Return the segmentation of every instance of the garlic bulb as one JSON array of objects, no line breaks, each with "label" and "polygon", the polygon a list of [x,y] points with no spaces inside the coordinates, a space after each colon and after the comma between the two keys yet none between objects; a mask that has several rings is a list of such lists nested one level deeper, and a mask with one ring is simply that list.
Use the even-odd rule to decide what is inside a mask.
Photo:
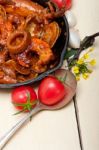
[{"label": "garlic bulb", "polygon": [[70,28],[74,27],[77,23],[77,22],[76,18],[72,12],[68,10],[68,11],[65,12],[65,15],[66,17]]},{"label": "garlic bulb", "polygon": [[78,30],[70,29],[69,34],[69,46],[72,48],[79,48],[80,46],[80,37],[77,31]]}]

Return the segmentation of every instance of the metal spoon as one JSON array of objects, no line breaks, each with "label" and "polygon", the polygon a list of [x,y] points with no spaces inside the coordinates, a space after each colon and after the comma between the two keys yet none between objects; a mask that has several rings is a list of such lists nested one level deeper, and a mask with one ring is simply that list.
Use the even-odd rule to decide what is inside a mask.
[{"label": "metal spoon", "polygon": [[19,121],[5,134],[4,135],[4,136],[0,138],[0,150],[2,150],[4,147],[12,137],[26,122],[30,120],[30,117],[43,110],[58,110],[62,108],[68,104],[72,99],[72,98],[74,95],[76,91],[77,82],[76,81],[74,75],[70,72],[63,69],[58,69],[60,70],[56,71],[55,75],[59,77],[63,77],[65,73],[67,75],[66,78],[65,82],[65,86],[68,87],[68,88],[70,92],[69,91],[68,96],[64,97],[64,99],[62,101],[55,105],[51,106],[47,106],[39,102],[37,105],[30,113],[26,114],[26,116]]}]

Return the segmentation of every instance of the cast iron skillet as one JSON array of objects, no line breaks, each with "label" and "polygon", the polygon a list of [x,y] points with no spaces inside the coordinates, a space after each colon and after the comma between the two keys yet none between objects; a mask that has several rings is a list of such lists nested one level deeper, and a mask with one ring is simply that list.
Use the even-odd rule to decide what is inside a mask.
[{"label": "cast iron skillet", "polygon": [[[69,35],[69,29],[66,17],[64,16],[62,17],[56,19],[56,20],[58,23],[61,29],[61,34],[55,45],[53,49],[57,54],[59,57],[57,65],[53,68],[48,70],[45,72],[39,75],[35,79],[31,79],[21,83],[9,84],[0,84],[0,88],[10,88],[19,87],[17,86],[32,84],[36,82],[41,80],[42,79],[46,76],[47,76],[52,73],[56,70],[60,68],[61,67],[63,63],[64,55],[66,51],[68,45]],[[46,3],[44,3],[48,0],[32,0],[35,1],[44,6],[45,6]]]}]

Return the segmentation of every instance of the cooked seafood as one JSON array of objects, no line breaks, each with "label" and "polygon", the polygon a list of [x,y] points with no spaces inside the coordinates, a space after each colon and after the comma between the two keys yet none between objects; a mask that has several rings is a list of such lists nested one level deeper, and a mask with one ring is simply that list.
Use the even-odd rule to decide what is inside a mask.
[{"label": "cooked seafood", "polygon": [[[64,14],[65,10],[65,8],[63,8],[55,12],[53,7],[50,2],[46,3],[48,4],[48,7],[46,8],[43,7],[37,3],[34,2],[30,0],[5,0],[5,3],[4,1],[3,3],[4,0],[0,0],[0,3],[5,5],[5,9],[7,13],[19,14],[21,16],[26,17],[30,15],[33,15],[34,19],[39,22],[46,22],[47,19],[52,19],[50,18],[58,17]],[[11,2],[12,4],[12,5],[10,4]]]},{"label": "cooked seafood", "polygon": [[29,40],[31,40],[30,33],[25,31],[14,31],[9,37],[7,41],[7,47],[10,53],[17,54],[22,52],[27,48],[31,41]]},{"label": "cooked seafood", "polygon": [[60,26],[58,24],[54,19],[54,18],[59,17],[63,15],[65,10],[64,8],[60,10],[55,10],[51,2],[48,2],[46,7],[44,7],[30,0],[0,0],[0,84],[11,84],[19,82],[23,82],[37,77],[38,75],[39,74],[49,69],[49,66],[55,66],[56,58],[57,58],[54,53],[53,51],[53,47],[55,44],[61,32]]},{"label": "cooked seafood", "polygon": [[49,24],[44,26],[44,32],[41,38],[43,38],[41,39],[45,41],[51,46],[49,47],[53,47],[60,34],[61,31],[58,24],[54,21],[50,23]]}]

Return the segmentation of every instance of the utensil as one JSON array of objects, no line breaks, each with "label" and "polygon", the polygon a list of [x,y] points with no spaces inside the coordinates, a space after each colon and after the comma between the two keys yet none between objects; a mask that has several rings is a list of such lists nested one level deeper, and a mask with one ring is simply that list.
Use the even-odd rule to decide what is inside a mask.
[{"label": "utensil", "polygon": [[[64,74],[66,74],[66,77],[65,84],[68,88],[70,92],[69,91],[68,96],[65,96],[64,99],[57,104],[52,106],[47,106],[43,104],[40,102],[38,102],[37,106],[29,113],[23,118],[12,127],[4,136],[0,138],[0,150],[2,150],[4,147],[16,132],[28,121],[29,121],[30,117],[34,115],[43,110],[58,110],[64,107],[70,102],[76,91],[76,89],[77,83],[75,78],[73,74],[67,70],[62,69],[59,70],[58,69],[55,73],[56,76],[59,77],[64,77]],[[61,70],[61,72],[60,74],[60,70]]]}]

